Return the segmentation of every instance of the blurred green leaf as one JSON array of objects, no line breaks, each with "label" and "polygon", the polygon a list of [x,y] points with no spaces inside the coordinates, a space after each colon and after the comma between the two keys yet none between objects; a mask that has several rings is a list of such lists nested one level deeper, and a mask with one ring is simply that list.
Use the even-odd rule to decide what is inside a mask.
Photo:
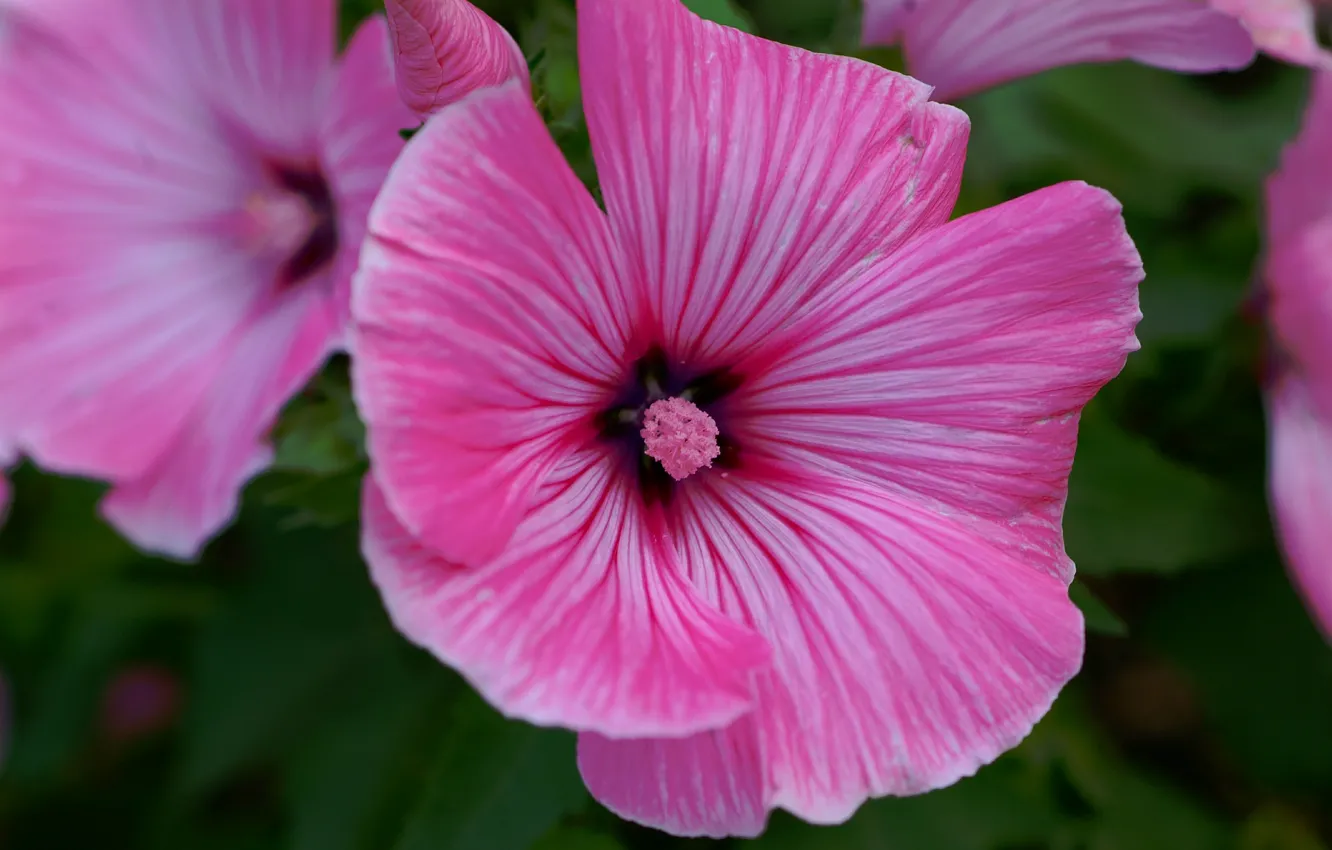
[{"label": "blurred green leaf", "polygon": [[728,0],[684,0],[684,5],[705,19],[727,26],[747,32],[753,32],[753,25],[744,14],[740,11]]},{"label": "blurred green leaf", "polygon": [[1275,165],[1280,148],[1295,131],[1306,82],[1290,69],[1274,69],[1273,79],[1255,94],[1217,93],[1189,77],[1130,63],[1066,67],[1011,83],[967,99],[963,104],[974,126],[967,177],[984,185],[1017,181],[1026,188],[1063,179],[1080,179],[1106,188],[1135,210],[1164,216],[1178,210],[1192,189],[1202,186],[1256,199],[1263,180]]},{"label": "blurred green leaf", "polygon": [[375,850],[390,845],[413,795],[418,793],[429,765],[427,749],[421,743],[439,736],[438,718],[447,711],[454,691],[439,684],[446,676],[423,676],[404,665],[396,655],[376,656],[346,673],[345,682],[355,682],[357,687],[330,689],[304,733],[288,767],[288,783],[292,806],[292,836],[288,850]]},{"label": "blurred green leaf", "polygon": [[1252,814],[1246,822],[1239,843],[1239,850],[1327,850],[1327,845],[1320,840],[1309,820],[1286,806],[1268,804],[1260,808]]},{"label": "blurred green leaf", "polygon": [[1262,518],[1254,517],[1248,506],[1221,483],[1164,456],[1143,439],[1128,434],[1106,418],[1096,405],[1091,405],[1082,419],[1077,457],[1073,469],[1065,515],[1065,528],[1068,551],[1080,570],[1090,574],[1129,570],[1171,572],[1220,559],[1251,546],[1262,534]]},{"label": "blurred green leaf", "polygon": [[532,846],[532,850],[624,850],[623,846],[611,836],[582,829],[560,827],[549,832]]},{"label": "blurred green leaf", "polygon": [[104,687],[116,658],[130,643],[138,624],[131,619],[81,612],[55,651],[56,662],[44,669],[31,704],[20,702],[13,748],[5,764],[6,778],[28,781],[48,779],[65,769],[80,747],[89,740]]},{"label": "blurred green leaf", "polygon": [[867,803],[848,824],[832,828],[810,825],[783,814],[775,815],[767,831],[760,839],[744,844],[759,850],[820,850],[827,847],[848,850],[990,850],[1036,842],[1063,829],[1065,818],[1048,788],[1028,766],[1010,759],[982,769],[976,777],[962,780],[952,787],[920,796],[877,800]]},{"label": "blurred green leaf", "polygon": [[188,794],[204,790],[242,766],[255,761],[280,742],[281,734],[302,722],[302,710],[312,710],[321,687],[335,683],[341,673],[390,634],[357,554],[356,533],[350,529],[336,533],[274,533],[271,511],[260,520],[244,525],[237,539],[252,570],[252,579],[227,611],[205,629],[199,640],[185,731],[185,751],[180,790]]},{"label": "blurred green leaf", "polygon": [[1148,612],[1139,630],[1144,638],[1189,674],[1203,695],[1207,716],[1230,750],[1253,778],[1279,789],[1307,789],[1318,792],[1332,812],[1332,655],[1276,562],[1259,561],[1186,577],[1166,588]]},{"label": "blurred green leaf", "polygon": [[1075,580],[1069,587],[1070,598],[1082,611],[1086,624],[1086,628],[1090,631],[1117,637],[1122,637],[1128,635],[1128,626],[1082,582]]},{"label": "blurred green leaf", "polygon": [[1217,816],[1207,811],[1166,782],[1126,770],[1111,773],[1107,784],[1110,790],[1099,809],[1099,816],[1088,850],[1222,850],[1234,845],[1229,827]]},{"label": "blurred green leaf", "polygon": [[564,816],[585,806],[588,798],[576,768],[574,738],[570,733],[540,728],[505,719],[473,694],[461,699],[450,717],[440,719],[441,727],[449,731],[437,753],[430,776],[394,850],[491,850],[499,848],[522,850],[543,835]]}]

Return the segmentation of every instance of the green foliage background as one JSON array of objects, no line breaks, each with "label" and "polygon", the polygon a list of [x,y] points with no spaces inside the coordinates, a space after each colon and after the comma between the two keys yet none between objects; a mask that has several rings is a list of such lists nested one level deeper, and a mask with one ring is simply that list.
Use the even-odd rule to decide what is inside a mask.
[{"label": "green foliage background", "polygon": [[[982,208],[1061,179],[1085,179],[1117,194],[1146,262],[1140,353],[1087,411],[1067,512],[1067,544],[1081,571],[1074,591],[1093,628],[1084,671],[1025,745],[971,779],[927,797],[872,802],[844,827],[814,828],[778,813],[764,838],[716,845],[759,850],[1325,850],[1332,847],[1332,652],[1317,636],[1283,574],[1265,513],[1259,334],[1239,318],[1260,246],[1261,186],[1300,120],[1306,74],[1262,59],[1245,73],[1193,79],[1131,65],[1069,68],[1007,86],[964,102],[975,128],[960,212]],[[395,635],[356,554],[356,493],[364,457],[343,363],[335,363],[288,411],[278,432],[279,466],[251,485],[241,521],[211,547],[202,565],[186,566],[142,558],[94,518],[98,486],[18,471],[18,501],[0,539],[0,664],[12,682],[16,732],[0,782],[0,846],[17,850],[510,850],[625,850],[703,846],[623,824],[589,800],[575,771],[572,735],[503,721],[452,674]],[[581,175],[595,182],[579,101],[571,0],[497,0],[482,4],[521,37],[549,125]],[[699,12],[779,40],[832,52],[855,53],[858,12],[854,0],[695,0]],[[126,748],[108,741],[97,721],[104,689],[114,673],[141,662],[163,665],[180,678],[186,703],[171,728]],[[371,11],[372,0],[344,2],[347,25]],[[892,66],[897,57],[881,50],[864,56]]]}]

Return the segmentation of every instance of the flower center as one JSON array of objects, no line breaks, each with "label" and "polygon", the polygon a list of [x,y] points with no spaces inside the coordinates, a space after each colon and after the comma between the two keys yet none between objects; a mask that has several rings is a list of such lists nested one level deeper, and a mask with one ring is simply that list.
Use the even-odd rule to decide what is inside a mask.
[{"label": "flower center", "polygon": [[665,471],[676,481],[683,480],[704,467],[709,467],[720,454],[719,431],[714,419],[690,401],[677,397],[655,401],[646,411],[641,432],[647,455],[660,462]]},{"label": "flower center", "polygon": [[739,467],[741,451],[733,433],[728,433],[729,398],[742,385],[742,377],[727,368],[695,368],[677,358],[669,357],[661,347],[653,346],[627,369],[620,389],[594,417],[592,424],[598,439],[619,457],[648,504],[669,503],[676,487],[703,468],[716,467],[727,470]]},{"label": "flower center", "polygon": [[265,256],[278,258],[278,289],[286,289],[303,281],[321,270],[335,258],[340,247],[336,207],[330,186],[317,165],[299,165],[270,161],[266,166],[270,183],[265,189],[256,192],[246,201],[247,241],[253,250]]}]

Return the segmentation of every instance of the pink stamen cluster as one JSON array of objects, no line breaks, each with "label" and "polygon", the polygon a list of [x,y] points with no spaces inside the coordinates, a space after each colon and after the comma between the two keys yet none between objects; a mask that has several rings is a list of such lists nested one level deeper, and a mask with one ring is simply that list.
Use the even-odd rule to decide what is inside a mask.
[{"label": "pink stamen cluster", "polygon": [[718,442],[719,430],[712,417],[687,400],[678,397],[657,401],[647,409],[641,433],[649,456],[660,462],[667,473],[675,480],[683,480],[704,467],[710,467],[712,462],[721,453]]}]

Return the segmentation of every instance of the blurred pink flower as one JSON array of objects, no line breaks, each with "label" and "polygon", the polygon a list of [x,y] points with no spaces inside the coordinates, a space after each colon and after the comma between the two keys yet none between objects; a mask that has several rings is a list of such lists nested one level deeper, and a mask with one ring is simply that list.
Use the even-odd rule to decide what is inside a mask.
[{"label": "blurred pink flower", "polygon": [[1131,60],[1178,71],[1204,73],[1244,67],[1254,58],[1253,40],[1236,21],[1196,0],[864,0],[863,42],[868,45],[903,45],[908,72],[934,87],[936,99],[950,100],[1024,76],[1066,65]]},{"label": "blurred pink flower", "polygon": [[1327,5],[1326,0],[1210,0],[1212,7],[1235,16],[1248,28],[1259,48],[1272,56],[1290,62],[1313,67],[1332,68],[1332,53],[1320,47],[1316,33],[1316,7]]},{"label": "blurred pink flower", "polygon": [[1279,169],[1267,184],[1268,226],[1264,291],[1273,349],[1267,397],[1270,434],[1271,496],[1280,538],[1294,579],[1326,634],[1332,639],[1332,72],[1317,74],[1303,129],[1286,151]]},{"label": "blurred pink flower", "polygon": [[159,733],[170,727],[179,713],[181,701],[180,687],[176,676],[170,670],[152,665],[138,665],[127,669],[117,675],[108,686],[103,698],[100,719],[101,731],[106,738],[118,744],[125,744]]},{"label": "blurred pink flower", "polygon": [[515,78],[527,81],[527,64],[518,46],[504,29],[466,0],[385,0],[395,55],[399,91],[405,103],[420,115],[425,116],[479,88],[497,84]]},{"label": "blurred pink flower", "polygon": [[1134,349],[1140,262],[1113,198],[1083,184],[1063,184],[952,222],[969,125],[961,111],[928,101],[929,87],[857,60],[812,54],[702,21],[674,0],[579,0],[579,46],[586,110],[606,211],[600,209],[561,156],[520,81],[486,91],[439,112],[409,145],[376,205],[354,290],[355,382],[374,466],[364,494],[364,553],[398,628],[456,668],[506,715],[581,730],[579,762],[592,793],[621,816],[681,834],[758,834],[774,806],[820,823],[844,820],[869,796],[923,792],[965,777],[1022,739],[1080,665],[1084,626],[1065,589],[1072,573],[1060,526],[1080,409]]},{"label": "blurred pink flower", "polygon": [[0,8],[14,31],[0,64],[0,437],[55,471],[108,479],[113,485],[102,511],[143,549],[190,558],[233,515],[241,487],[271,456],[264,438],[285,402],[343,342],[350,280],[371,202],[402,144],[398,129],[414,122],[395,94],[385,22],[374,18],[359,30],[341,61],[335,61],[335,0],[61,0],[44,5],[27,1]]}]

